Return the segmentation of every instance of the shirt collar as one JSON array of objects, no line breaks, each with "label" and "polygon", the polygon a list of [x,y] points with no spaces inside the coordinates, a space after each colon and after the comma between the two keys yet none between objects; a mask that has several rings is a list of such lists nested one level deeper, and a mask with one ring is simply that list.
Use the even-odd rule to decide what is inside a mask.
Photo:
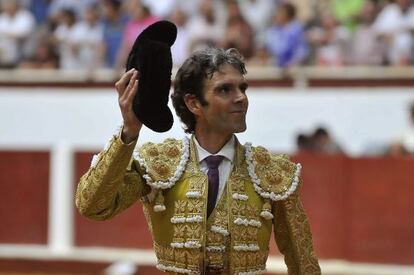
[{"label": "shirt collar", "polygon": [[212,154],[208,152],[208,151],[201,147],[196,138],[194,136],[194,142],[196,146],[198,153],[199,159],[199,163],[200,163],[206,158],[211,155],[219,155],[223,156],[227,159],[232,163],[233,163],[235,154],[235,136],[233,135],[226,144],[222,147],[220,151],[215,154]]}]

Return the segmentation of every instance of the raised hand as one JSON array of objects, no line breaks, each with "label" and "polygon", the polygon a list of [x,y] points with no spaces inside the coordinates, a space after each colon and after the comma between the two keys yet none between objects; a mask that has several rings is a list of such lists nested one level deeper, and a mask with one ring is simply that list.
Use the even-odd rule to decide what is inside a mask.
[{"label": "raised hand", "polygon": [[123,74],[120,80],[115,83],[115,87],[118,94],[118,100],[123,119],[123,128],[121,138],[125,143],[129,143],[137,138],[139,134],[142,124],[136,116],[133,110],[133,101],[138,89],[139,73],[136,69],[132,69],[127,72]]}]

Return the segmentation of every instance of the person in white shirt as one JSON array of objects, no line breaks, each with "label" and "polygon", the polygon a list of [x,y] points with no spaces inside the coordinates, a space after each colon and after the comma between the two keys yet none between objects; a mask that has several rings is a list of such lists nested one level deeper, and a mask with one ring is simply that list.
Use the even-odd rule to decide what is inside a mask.
[{"label": "person in white shirt", "polygon": [[171,49],[172,56],[173,60],[173,64],[177,67],[181,65],[188,57],[190,53],[189,36],[188,18],[184,11],[177,7],[172,14],[171,21],[174,22],[177,27],[177,37],[175,42]]},{"label": "person in white shirt", "polygon": [[82,69],[89,70],[103,66],[103,56],[101,48],[103,37],[103,29],[98,20],[97,9],[90,5],[84,12],[84,20],[77,22],[74,12],[70,10],[62,10],[61,21],[54,34],[60,45],[60,68],[67,70],[77,70]]},{"label": "person in white shirt", "polygon": [[3,11],[0,15],[0,67],[11,68],[15,67],[23,56],[23,46],[25,42],[30,36],[32,34],[35,27],[35,20],[32,14],[27,10],[21,8],[17,0],[1,0],[1,10]]},{"label": "person in white shirt", "polygon": [[392,65],[406,65],[410,64],[412,57],[412,52],[414,44],[412,33],[414,29],[414,7],[410,0],[398,0],[393,3],[391,3],[384,7],[377,17],[372,26],[377,35],[387,42],[387,56],[388,62]]},{"label": "person in white shirt", "polygon": [[54,39],[56,44],[58,48],[59,56],[59,68],[67,70],[73,70],[79,67],[76,51],[72,44],[75,29],[76,21],[76,16],[73,10],[65,9],[60,12],[58,19],[58,24],[53,34]]},{"label": "person in white shirt", "polygon": [[221,22],[220,18],[215,10],[214,2],[209,0],[201,0],[199,7],[199,16],[191,18],[188,24],[188,36],[190,47],[190,52],[210,47],[217,46],[219,42],[222,38],[224,34],[224,22]]},{"label": "person in white shirt", "polygon": [[103,28],[99,21],[98,7],[93,5],[86,8],[83,15],[83,20],[78,23],[74,26],[74,29],[71,43],[77,50],[78,65],[78,69],[85,69],[90,70],[98,68],[103,67],[103,60],[104,56],[101,50],[101,46],[103,41]]}]

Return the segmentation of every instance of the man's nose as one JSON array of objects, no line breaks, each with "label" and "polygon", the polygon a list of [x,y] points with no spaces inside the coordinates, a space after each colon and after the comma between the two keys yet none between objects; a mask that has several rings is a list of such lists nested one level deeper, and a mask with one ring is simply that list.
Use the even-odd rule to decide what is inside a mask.
[{"label": "man's nose", "polygon": [[235,102],[242,102],[247,100],[247,96],[245,92],[239,89],[238,88],[237,93],[235,97]]}]

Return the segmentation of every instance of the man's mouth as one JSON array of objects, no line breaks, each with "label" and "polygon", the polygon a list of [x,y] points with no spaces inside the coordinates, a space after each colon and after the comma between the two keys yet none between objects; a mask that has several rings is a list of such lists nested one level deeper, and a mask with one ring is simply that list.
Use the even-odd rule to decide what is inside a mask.
[{"label": "man's mouth", "polygon": [[246,110],[233,110],[235,111],[231,111],[230,113],[243,114],[247,113],[246,112]]}]

